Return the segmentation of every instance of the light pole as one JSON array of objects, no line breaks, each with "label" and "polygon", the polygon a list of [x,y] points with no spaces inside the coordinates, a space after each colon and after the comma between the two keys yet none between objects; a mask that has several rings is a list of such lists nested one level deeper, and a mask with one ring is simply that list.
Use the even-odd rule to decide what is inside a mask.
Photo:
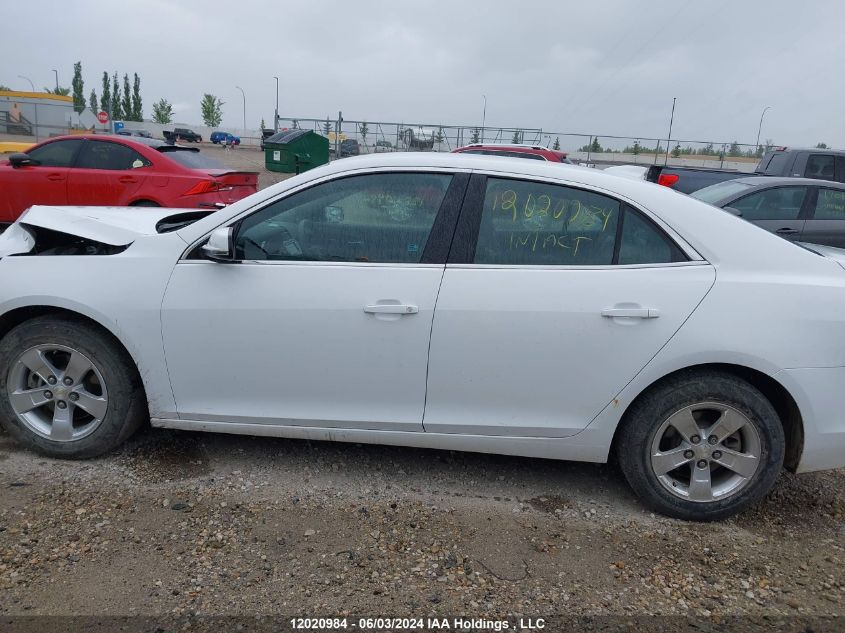
[{"label": "light pole", "polygon": [[246,113],[245,94],[243,90],[243,89],[238,86],[235,87],[242,92],[243,102],[243,126],[244,134],[246,131]]},{"label": "light pole", "polygon": [[761,130],[762,126],[763,118],[765,114],[771,107],[767,105],[762,112],[759,123],[758,130],[756,146],[759,152],[759,147]]},{"label": "light pole", "polygon": [[58,74],[58,73],[56,69],[52,69],[52,70],[55,74],[55,80],[56,90],[56,94],[58,94],[59,87]]},{"label": "light pole", "polygon": [[276,81],[276,101],[274,121],[274,132],[278,133],[278,111],[279,89],[279,79],[277,76],[273,76]]},{"label": "light pole", "polygon": [[486,95],[482,95],[484,100],[483,111],[482,125],[481,132],[481,138],[480,140],[483,145],[484,139],[484,134],[486,119],[486,113],[487,99]]},{"label": "light pole", "polygon": [[18,78],[24,79],[28,81],[30,84],[32,92],[35,92],[34,84],[31,79],[25,76],[23,76],[19,75]]},{"label": "light pole", "polygon": [[671,136],[674,114],[676,99],[677,98],[673,97],[673,103],[670,118],[669,130],[668,134],[667,143],[665,163],[663,164],[668,165],[669,151],[670,153]]}]

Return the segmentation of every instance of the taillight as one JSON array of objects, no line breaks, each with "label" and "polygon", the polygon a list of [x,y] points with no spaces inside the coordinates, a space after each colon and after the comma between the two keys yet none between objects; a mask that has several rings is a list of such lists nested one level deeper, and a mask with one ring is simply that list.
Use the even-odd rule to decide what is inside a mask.
[{"label": "taillight", "polygon": [[657,183],[662,186],[671,187],[679,180],[679,175],[675,174],[660,174]]},{"label": "taillight", "polygon": [[184,195],[197,195],[210,193],[214,193],[220,191],[220,182],[213,180],[198,181],[194,186],[189,189]]}]

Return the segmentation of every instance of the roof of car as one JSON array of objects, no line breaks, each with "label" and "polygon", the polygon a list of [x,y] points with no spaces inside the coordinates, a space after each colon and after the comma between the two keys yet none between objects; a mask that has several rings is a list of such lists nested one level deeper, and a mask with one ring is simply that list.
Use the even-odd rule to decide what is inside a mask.
[{"label": "roof of car", "polygon": [[725,181],[723,182],[739,182],[757,187],[764,186],[779,186],[788,185],[797,186],[801,185],[818,186],[822,184],[829,187],[841,189],[845,189],[845,183],[808,178],[784,177],[762,176],[751,176]]}]

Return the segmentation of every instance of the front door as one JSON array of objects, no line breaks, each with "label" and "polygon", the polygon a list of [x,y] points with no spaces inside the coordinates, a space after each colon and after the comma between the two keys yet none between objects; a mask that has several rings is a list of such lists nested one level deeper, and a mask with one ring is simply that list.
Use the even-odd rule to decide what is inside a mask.
[{"label": "front door", "polygon": [[236,223],[234,240],[238,263],[221,263],[189,258],[177,264],[163,300],[162,317],[167,363],[180,419],[358,429],[422,430],[429,339],[436,298],[444,269],[445,249],[437,241],[449,242],[453,226],[444,232],[439,220],[452,205],[454,219],[460,199],[454,189],[465,184],[466,176],[437,173],[375,173],[330,180],[275,201]]},{"label": "front door", "polygon": [[545,183],[489,178],[483,188],[472,183],[469,190],[480,194],[474,201],[469,195],[456,236],[462,234],[466,218],[481,211],[476,245],[455,257],[455,244],[440,292],[432,332],[425,426],[427,432],[566,438],[584,428],[670,339],[711,287],[715,278],[714,268],[702,261],[688,261],[679,248],[648,217],[607,196],[580,189]]},{"label": "front door", "polygon": [[67,196],[68,173],[83,142],[80,138],[47,142],[30,150],[27,154],[39,164],[18,168],[4,167],[0,176],[0,189],[4,190],[0,198],[0,222],[12,222],[26,209],[34,205],[68,205]]}]

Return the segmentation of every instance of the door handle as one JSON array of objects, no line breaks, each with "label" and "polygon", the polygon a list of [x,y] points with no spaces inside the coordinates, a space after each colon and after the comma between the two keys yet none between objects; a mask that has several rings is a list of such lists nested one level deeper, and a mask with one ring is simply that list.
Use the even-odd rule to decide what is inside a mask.
[{"label": "door handle", "polygon": [[125,184],[136,183],[137,181],[138,180],[133,177],[129,176],[123,176],[118,179],[119,183]]},{"label": "door handle", "polygon": [[612,309],[605,309],[601,311],[601,316],[608,318],[640,318],[642,319],[659,318],[659,310],[652,308],[614,308]]},{"label": "door handle", "polygon": [[777,234],[782,235],[795,235],[799,233],[800,232],[796,229],[788,228],[780,228],[775,231]]},{"label": "door handle", "polygon": [[64,175],[59,173],[52,173],[47,175],[47,179],[51,181],[61,181],[65,179]]},{"label": "door handle", "polygon": [[365,313],[380,314],[415,314],[419,311],[418,306],[405,304],[370,304],[363,307]]}]

